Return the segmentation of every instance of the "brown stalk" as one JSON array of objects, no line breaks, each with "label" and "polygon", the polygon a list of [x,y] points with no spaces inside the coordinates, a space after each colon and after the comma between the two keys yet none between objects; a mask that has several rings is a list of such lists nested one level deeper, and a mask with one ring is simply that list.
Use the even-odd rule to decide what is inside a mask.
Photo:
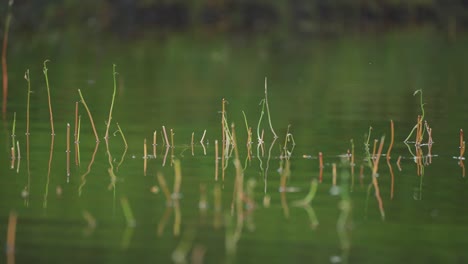
[{"label": "brown stalk", "polygon": [[375,189],[375,195],[379,205],[379,209],[381,214],[382,219],[385,219],[385,213],[379,187],[377,177],[378,168],[379,162],[383,147],[384,141],[384,137],[382,137],[380,141],[380,143],[376,158],[373,166],[372,175],[372,182]]},{"label": "brown stalk", "polygon": [[390,120],[391,136],[390,143],[387,153],[387,158],[386,156],[387,161],[389,161],[391,157],[390,154],[393,147],[394,141],[394,124],[393,120]]},{"label": "brown stalk", "polygon": [[81,101],[85,108],[88,114],[92,127],[96,140],[96,142],[100,142],[96,129],[94,123],[91,113],[83,97],[80,89],[78,89],[79,95],[80,95]]},{"label": "brown stalk", "polygon": [[14,1],[10,0],[8,4],[8,10],[5,23],[4,34],[2,49],[2,65],[3,87],[3,103],[2,108],[3,120],[7,119],[6,118],[7,107],[8,85],[8,80],[7,59],[7,54],[8,36],[10,25],[12,15],[11,13],[11,9]]}]

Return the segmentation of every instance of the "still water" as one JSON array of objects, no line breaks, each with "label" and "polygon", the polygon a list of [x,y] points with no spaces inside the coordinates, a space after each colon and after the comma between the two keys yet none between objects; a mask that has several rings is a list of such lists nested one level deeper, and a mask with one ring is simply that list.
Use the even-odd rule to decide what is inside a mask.
[{"label": "still water", "polygon": [[[378,35],[348,36],[282,42],[269,38],[192,36],[145,37],[129,40],[75,33],[52,33],[39,39],[20,37],[12,40],[9,49],[9,97],[7,118],[1,129],[0,176],[0,237],[6,253],[4,260],[14,263],[273,263],[467,263],[468,259],[466,248],[468,231],[467,182],[460,162],[460,129],[467,129],[467,38],[461,35],[455,42],[431,30]],[[421,115],[420,94],[413,94],[422,89],[424,113],[434,143],[427,145],[429,134],[426,126],[420,150],[411,142],[408,147],[403,143]],[[75,106],[80,100],[78,89],[82,92],[95,124],[100,143],[97,144],[87,111],[80,102],[78,113],[80,117],[79,166],[75,140]],[[235,124],[235,133],[225,133],[236,138],[239,157],[230,145],[226,159],[222,158],[223,97],[225,102],[225,125]],[[27,85],[23,74],[29,68],[31,83],[29,162],[26,143]],[[371,161],[367,158],[380,143],[373,143],[385,136],[382,153],[387,153],[392,135],[389,121],[394,121],[394,142],[388,163],[386,155],[376,155]],[[49,59],[48,70],[55,135],[52,139],[43,61]],[[107,145],[104,139],[113,93],[113,64],[117,64],[116,93]],[[13,115],[16,111],[15,135],[21,158],[11,162]],[[265,77],[268,77],[268,107],[261,116]],[[176,174],[181,175],[180,191],[174,190]],[[14,242],[6,235],[15,222]],[[171,147],[165,148],[163,125]],[[70,145],[67,149],[67,122],[70,126]],[[377,174],[371,171],[380,156]],[[252,132],[250,147],[246,125]],[[310,201],[303,202],[312,187]],[[152,146],[156,130],[156,151]],[[161,178],[168,187],[166,196]],[[263,144],[257,144],[263,132]],[[369,141],[369,155],[364,145]],[[321,167],[319,153],[324,157]]]}]

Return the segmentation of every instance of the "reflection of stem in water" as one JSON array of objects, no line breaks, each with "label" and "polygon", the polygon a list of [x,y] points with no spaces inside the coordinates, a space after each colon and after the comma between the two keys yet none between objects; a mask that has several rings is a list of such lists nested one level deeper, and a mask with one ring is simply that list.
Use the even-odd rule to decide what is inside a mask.
[{"label": "reflection of stem in water", "polygon": [[121,249],[123,249],[125,250],[129,248],[130,243],[133,236],[134,230],[134,228],[132,227],[127,226],[124,231],[122,235],[121,244]]},{"label": "reflection of stem in water", "polygon": [[83,210],[83,217],[85,220],[87,224],[86,228],[85,228],[83,233],[87,236],[90,236],[93,232],[97,225],[97,222],[95,218],[89,212],[85,210],[84,212]]},{"label": "reflection of stem in water", "polygon": [[[128,149],[128,145],[123,132],[120,126],[119,127],[119,123],[116,123],[118,129],[119,130],[115,131],[120,133],[125,146],[125,148],[120,160],[116,168],[116,172],[117,170],[118,172],[119,168],[123,162],[126,155]],[[114,135],[115,137],[115,132]]]},{"label": "reflection of stem in water", "polygon": [[391,177],[391,184],[390,199],[393,200],[394,194],[394,174],[393,169],[390,162],[390,159],[387,158],[387,165],[388,165]]},{"label": "reflection of stem in water", "polygon": [[385,219],[385,213],[382,199],[380,195],[380,189],[379,189],[377,177],[378,177],[378,166],[381,155],[385,137],[383,135],[380,140],[380,144],[378,150],[374,163],[372,174],[372,181],[375,191],[375,195],[379,205],[379,209],[383,220]]},{"label": "reflection of stem in water", "polygon": [[169,206],[172,204],[172,200],[171,195],[164,177],[162,173],[158,172],[157,175],[157,179],[159,183],[160,187],[162,190],[165,196],[166,200],[166,205]]},{"label": "reflection of stem in water", "polygon": [[271,154],[273,147],[274,146],[276,141],[279,138],[274,138],[269,148],[268,155],[266,163],[266,165],[264,173],[264,192],[266,195],[267,191],[267,184],[268,176],[269,166],[271,158]]},{"label": "reflection of stem in water", "polygon": [[204,224],[205,223],[208,206],[206,189],[206,185],[202,183],[200,183],[199,188],[200,192],[200,196],[198,205],[200,216],[200,223]]},{"label": "reflection of stem in water", "polygon": [[204,143],[205,142],[200,142],[203,149],[203,152],[206,157],[206,147]]},{"label": "reflection of stem in water", "polygon": [[257,145],[257,158],[259,161],[259,166],[261,174],[261,176],[265,179],[263,180],[267,179],[265,177],[265,172],[263,166],[263,161],[261,156],[260,155],[260,148],[264,143],[262,142],[261,144],[260,141]]},{"label": "reflection of stem in water", "polygon": [[182,220],[181,215],[181,211],[179,203],[179,200],[175,199],[177,200],[174,200],[174,217],[173,234],[174,236],[178,236],[180,235],[181,223]]},{"label": "reflection of stem in water", "polygon": [[157,233],[159,237],[162,236],[165,227],[170,216],[172,212],[173,208],[168,206],[166,208],[162,217],[158,224],[157,231]]},{"label": "reflection of stem in water", "polygon": [[184,233],[184,234],[172,254],[172,259],[176,264],[183,263],[187,263],[186,257],[192,247],[193,242],[195,237],[195,229],[193,228],[188,228]]},{"label": "reflection of stem in water", "polygon": [[12,211],[11,211],[9,215],[7,230],[6,245],[7,264],[14,264],[15,262],[15,246],[16,234],[17,216],[16,212]]},{"label": "reflection of stem in water", "polygon": [[167,147],[171,146],[170,145],[170,142],[169,142],[165,126],[162,126],[163,133],[165,141],[166,148]]},{"label": "reflection of stem in water", "polygon": [[54,140],[54,134],[52,134],[51,139],[50,153],[49,157],[48,168],[47,178],[46,182],[44,198],[43,205],[44,208],[47,208],[47,203],[49,187],[51,171],[52,160],[53,158]]},{"label": "reflection of stem in water", "polygon": [[169,152],[170,146],[168,145],[166,145],[166,150],[164,155],[163,158],[162,166],[164,167],[166,163],[167,157]]},{"label": "reflection of stem in water", "polygon": [[121,200],[121,204],[124,216],[128,227],[135,227],[136,225],[136,221],[134,217],[129,203],[127,198],[126,197],[122,197]]},{"label": "reflection of stem in water", "polygon": [[289,159],[286,159],[285,162],[284,168],[281,169],[281,171],[280,188],[279,188],[281,195],[281,204],[283,209],[283,213],[285,217],[285,218],[289,218],[289,209],[286,198],[286,182],[287,180],[290,176],[290,163]]},{"label": "reflection of stem in water", "polygon": [[196,264],[200,264],[204,263],[204,257],[206,250],[207,250],[205,246],[197,244],[197,245],[194,246],[191,255],[191,262],[189,263]]},{"label": "reflection of stem in water", "polygon": [[221,188],[219,184],[215,184],[213,193],[214,195],[214,216],[213,225],[214,229],[217,229],[221,227],[222,221],[222,195]]},{"label": "reflection of stem in water", "polygon": [[300,200],[293,202],[293,205],[296,206],[305,206],[310,204],[313,200],[316,194],[318,187],[318,183],[317,179],[314,178],[311,182],[311,184],[309,192],[306,196],[306,197],[301,200]]},{"label": "reflection of stem in water", "polygon": [[78,190],[79,194],[79,196],[81,196],[83,187],[85,186],[86,182],[86,176],[91,172],[91,168],[94,162],[97,151],[98,150],[99,142],[96,142],[95,148],[92,155],[91,159],[88,165],[87,170],[81,177],[81,183]]},{"label": "reflection of stem in water", "polygon": [[342,253],[342,257],[343,263],[348,263],[349,252],[351,247],[351,243],[349,227],[351,224],[351,218],[352,206],[350,197],[348,189],[349,174],[347,166],[350,166],[346,161],[342,161],[343,167],[341,173],[341,188],[340,186],[341,194],[341,200],[339,203],[339,208],[341,212],[338,219],[337,224],[337,231],[340,242]]},{"label": "reflection of stem in water", "polygon": [[315,230],[318,227],[319,223],[317,216],[313,208],[308,204],[304,206],[302,206],[306,212],[309,218],[311,228]]},{"label": "reflection of stem in water", "polygon": [[247,119],[244,111],[242,111],[246,127],[247,133],[247,141],[246,145],[247,151],[247,156],[244,165],[244,170],[246,169],[248,161],[250,164],[251,160],[252,152],[251,148],[252,144],[252,131],[250,127],[248,125]]},{"label": "reflection of stem in water", "polygon": [[109,138],[106,138],[105,140],[107,156],[108,156],[108,160],[109,166],[108,171],[110,178],[110,182],[108,188],[109,190],[113,190],[114,192],[114,202],[115,200],[115,190],[116,184],[115,186],[116,181],[116,177],[117,178],[114,172],[114,168],[112,154],[111,156],[109,145]]},{"label": "reflection of stem in water", "polygon": [[182,182],[181,167],[180,161],[179,159],[175,159],[174,162],[174,185],[173,194],[173,198],[180,198],[181,193],[180,192],[181,180]]}]

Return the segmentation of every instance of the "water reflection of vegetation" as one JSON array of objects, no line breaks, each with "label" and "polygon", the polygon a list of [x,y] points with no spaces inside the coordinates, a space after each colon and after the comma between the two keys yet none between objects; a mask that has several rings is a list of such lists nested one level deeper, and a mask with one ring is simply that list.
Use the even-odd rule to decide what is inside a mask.
[{"label": "water reflection of vegetation", "polygon": [[[234,124],[229,125],[223,99],[223,108],[221,120],[223,130],[222,134],[225,138],[222,143],[222,154],[221,159],[224,163],[222,168],[228,179],[230,175],[234,174],[234,184],[223,184],[223,189],[218,183],[214,187],[214,216],[213,223],[214,229],[224,226],[225,230],[225,245],[227,258],[234,261],[239,243],[246,229],[255,230],[255,224],[254,212],[257,208],[254,188],[257,180],[249,180],[245,182],[246,173],[253,167],[251,163],[241,164],[242,153]],[[174,142],[174,133],[172,128],[170,142],[163,126],[166,147],[162,165],[163,167],[170,148],[172,150],[170,163],[174,170],[173,191],[170,192],[162,173],[163,168],[157,171],[157,177],[160,187],[166,198],[166,206],[165,211],[158,223],[157,232],[158,236],[162,236],[165,226],[174,211],[174,220],[172,232],[173,237],[183,236],[174,252],[177,261],[184,260],[193,244],[194,236],[183,224],[187,218],[182,215],[181,193],[190,191],[182,187],[182,160],[174,155],[174,149],[179,148]],[[264,189],[264,198],[270,193],[275,196],[276,192],[267,191],[267,180],[278,181],[272,177],[268,178],[269,163],[271,159],[279,159],[280,166],[279,173],[279,193],[282,212],[285,218],[291,221],[295,218],[294,211],[290,210],[287,195],[292,197],[288,192],[296,189],[286,186],[291,181],[292,163],[298,162],[293,154],[296,144],[289,125],[286,130],[284,145],[279,146],[280,154],[275,156],[274,149],[276,136],[269,147],[268,154],[257,152],[259,167],[265,184]],[[341,198],[339,205],[340,213],[337,220],[336,229],[338,233],[340,246],[342,251],[341,258],[344,262],[348,261],[352,242],[349,229],[352,222],[352,206],[349,182],[355,183],[350,178],[349,171],[353,171],[354,161],[346,160],[341,165],[341,177],[338,188],[336,172],[337,165],[333,161],[333,187],[338,190]],[[372,177],[368,190],[368,196],[373,187],[379,207],[381,218],[386,219],[377,179],[379,172],[379,161],[383,155],[384,136],[379,140],[374,141],[374,147],[371,155],[369,143],[371,136],[370,129],[366,144],[367,165],[372,172]],[[310,183],[309,192],[304,199],[291,203],[291,205],[301,207],[306,211],[310,224],[314,228],[318,228],[318,220],[314,209],[310,204],[315,198],[319,184],[323,184],[321,180],[313,179]],[[109,138],[106,137],[106,151],[108,166],[108,173],[111,179],[109,187],[114,190],[114,200],[116,195],[117,177],[113,169],[116,163],[118,169],[123,162],[128,145],[120,127],[118,125],[125,147],[121,160],[118,164],[112,157],[109,145]],[[135,220],[126,196],[122,196],[121,201],[124,216],[130,229],[126,229],[122,238],[121,245],[123,249],[127,249],[131,242]],[[86,177],[91,171],[99,144],[98,139],[87,170],[82,176],[79,191],[80,196],[86,181]],[[231,194],[224,190],[225,186],[232,189],[232,203],[231,212],[222,209],[222,201],[223,197]],[[54,135],[52,134],[47,185],[45,192],[44,207],[46,207],[53,149],[54,145]],[[416,150],[417,166],[424,164],[421,150]],[[354,145],[352,141],[351,153],[347,153],[344,158],[354,159]],[[320,154],[320,176],[323,172],[324,164]],[[264,136],[259,136],[259,147],[264,146]],[[263,134],[264,129],[259,125],[257,129],[257,135]],[[145,163],[150,161],[145,149],[143,157]],[[424,170],[418,167],[418,171],[421,175],[421,189]],[[105,126],[109,127],[112,111]],[[262,112],[266,104],[266,97],[262,104]],[[387,163],[389,160],[391,147],[387,153]],[[421,136],[421,128],[417,128],[417,134]],[[247,151],[251,141],[247,139]],[[422,118],[419,118],[418,124],[422,124]],[[85,107],[91,119],[89,109]],[[86,214],[85,218],[91,218]]]}]

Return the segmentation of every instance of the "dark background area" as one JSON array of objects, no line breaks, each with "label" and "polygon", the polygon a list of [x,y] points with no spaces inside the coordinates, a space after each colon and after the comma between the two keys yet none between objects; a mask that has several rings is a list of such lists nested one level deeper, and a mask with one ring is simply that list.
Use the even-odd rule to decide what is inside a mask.
[{"label": "dark background area", "polygon": [[[212,32],[240,33],[244,34],[255,33],[284,32],[302,35],[314,35],[341,34],[347,32],[377,32],[417,26],[430,26],[452,34],[468,28],[468,0],[329,0],[279,0],[275,1],[255,0],[204,0],[192,1],[170,0],[118,0],[96,1],[92,0],[74,1],[34,1],[16,0],[13,6],[13,21],[11,28],[17,32],[44,32],[65,27],[87,27],[98,32],[116,33],[122,36],[137,36],[142,33],[151,32],[163,33],[176,31],[181,32],[202,30]],[[7,1],[0,6],[0,13],[3,18],[7,11]],[[0,23],[4,24],[4,19],[0,19]]]}]

